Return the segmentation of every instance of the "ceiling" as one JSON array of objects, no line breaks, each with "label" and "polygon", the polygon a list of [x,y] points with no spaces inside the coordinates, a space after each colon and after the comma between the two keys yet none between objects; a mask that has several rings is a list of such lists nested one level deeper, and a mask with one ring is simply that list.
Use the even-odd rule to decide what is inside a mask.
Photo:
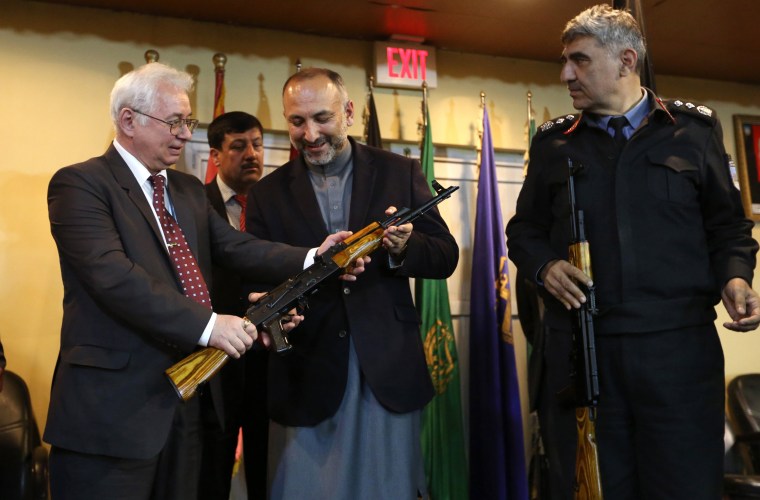
[{"label": "ceiling", "polygon": [[[557,62],[561,49],[559,36],[565,23],[577,13],[602,0],[267,0],[46,0],[50,2],[287,31],[342,38],[368,40],[386,40],[394,34],[415,36],[438,48],[470,53]],[[754,39],[760,17],[760,0],[641,0],[650,56],[656,74],[671,75],[732,81],[760,85],[760,42]]]}]

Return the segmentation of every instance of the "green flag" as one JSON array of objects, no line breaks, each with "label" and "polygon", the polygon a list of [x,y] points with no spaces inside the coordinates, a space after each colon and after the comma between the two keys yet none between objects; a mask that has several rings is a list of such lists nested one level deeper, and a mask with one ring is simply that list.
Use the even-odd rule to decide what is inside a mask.
[{"label": "green flag", "polygon": [[[468,498],[467,469],[465,453],[461,403],[459,365],[450,310],[448,290],[446,280],[415,279],[415,300],[421,319],[421,333],[429,371],[437,394],[423,411],[422,444],[426,475],[431,500],[462,500]],[[423,110],[425,122],[421,155],[422,168],[429,184],[434,177],[434,157],[428,108],[423,104]]]}]

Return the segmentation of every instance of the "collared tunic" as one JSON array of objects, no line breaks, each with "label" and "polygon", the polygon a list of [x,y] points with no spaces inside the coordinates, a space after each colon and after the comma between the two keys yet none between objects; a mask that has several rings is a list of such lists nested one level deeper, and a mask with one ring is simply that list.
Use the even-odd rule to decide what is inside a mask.
[{"label": "collared tunic", "polygon": [[[411,500],[426,489],[420,441],[421,414],[419,410],[406,413],[391,413],[379,403],[362,374],[352,337],[350,338],[347,382],[342,402],[335,415],[313,426],[291,428],[271,421],[269,449],[270,499],[314,498],[319,499],[341,499],[364,498]],[[347,229],[348,225],[353,175],[351,148],[346,148],[331,164],[324,166],[309,166],[309,175],[325,225],[331,233]]]}]

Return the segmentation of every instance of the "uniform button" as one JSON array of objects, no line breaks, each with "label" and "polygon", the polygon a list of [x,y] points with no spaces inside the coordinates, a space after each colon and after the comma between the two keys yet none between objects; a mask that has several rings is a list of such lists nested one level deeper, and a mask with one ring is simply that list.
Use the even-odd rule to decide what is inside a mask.
[{"label": "uniform button", "polygon": [[344,295],[350,295],[351,293],[351,292],[350,288],[346,287],[344,287],[343,290]]},{"label": "uniform button", "polygon": [[344,330],[340,330],[338,333],[339,338],[344,338],[346,336],[347,332]]}]

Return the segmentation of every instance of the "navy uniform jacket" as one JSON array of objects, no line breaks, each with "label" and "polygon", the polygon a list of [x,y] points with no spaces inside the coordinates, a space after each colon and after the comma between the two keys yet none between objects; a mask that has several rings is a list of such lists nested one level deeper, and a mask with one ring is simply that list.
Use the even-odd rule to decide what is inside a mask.
[{"label": "navy uniform jacket", "polygon": [[[155,456],[164,446],[179,400],[163,371],[194,350],[212,312],[182,294],[152,210],[139,184],[113,145],[104,155],[61,169],[52,177],[47,195],[52,234],[58,249],[64,288],[61,346],[52,387],[45,440],[52,445],[80,452],[126,458],[146,459]],[[177,218],[206,281],[210,282],[212,261],[274,284],[301,269],[307,251],[256,240],[234,229],[210,207],[200,180],[180,172],[168,169],[168,187]]]},{"label": "navy uniform jacket", "polygon": [[[617,156],[611,137],[605,131],[590,125],[587,116],[569,115],[545,123],[532,141],[528,174],[517,202],[516,213],[507,226],[509,256],[524,275],[537,279],[542,266],[553,259],[567,259],[570,237],[568,188],[568,158],[583,168],[575,177],[577,205],[584,212],[600,315],[595,321],[598,333],[630,333],[680,328],[711,323],[716,316],[714,307],[727,280],[739,276],[751,284],[758,245],[751,237],[753,223],[745,218],[738,192],[731,181],[720,124],[711,109],[680,101],[662,102],[649,92],[650,113]],[[569,329],[570,316],[558,301],[545,292],[549,327]]]},{"label": "navy uniform jacket", "polygon": [[[375,252],[365,272],[353,283],[333,280],[311,298],[304,322],[288,335],[294,349],[285,356],[271,354],[269,359],[268,394],[270,417],[281,424],[292,426],[314,425],[333,415],[341,404],[346,384],[350,335],[353,340],[362,373],[379,402],[390,411],[402,413],[420,409],[432,398],[434,392],[426,364],[419,328],[419,318],[413,304],[408,278],[412,276],[443,279],[453,274],[458,260],[458,246],[436,209],[416,220],[403,265],[397,269],[389,269],[387,252],[381,249]],[[249,194],[246,228],[260,238],[297,245],[311,245],[324,239],[328,234],[303,159],[299,157],[279,168],[254,185]],[[353,153],[353,178],[349,230],[356,231],[375,221],[385,219],[384,211],[388,206],[416,208],[432,197],[418,162],[382,150],[361,145],[349,138]]]}]

